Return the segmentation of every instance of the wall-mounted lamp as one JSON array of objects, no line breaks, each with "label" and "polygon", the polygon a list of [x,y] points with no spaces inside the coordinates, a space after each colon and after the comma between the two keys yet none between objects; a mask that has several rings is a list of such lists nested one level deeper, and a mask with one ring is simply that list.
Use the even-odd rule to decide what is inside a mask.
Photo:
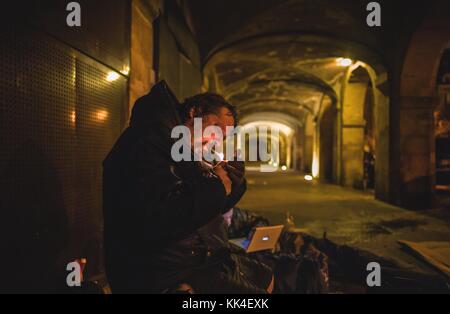
[{"label": "wall-mounted lamp", "polygon": [[350,66],[353,62],[352,59],[346,58],[339,58],[336,60],[338,65],[344,67]]}]

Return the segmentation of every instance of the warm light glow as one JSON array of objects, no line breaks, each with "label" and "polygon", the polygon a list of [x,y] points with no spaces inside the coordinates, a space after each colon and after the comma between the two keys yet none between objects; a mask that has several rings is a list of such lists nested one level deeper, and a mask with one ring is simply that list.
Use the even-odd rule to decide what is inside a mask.
[{"label": "warm light glow", "polygon": [[319,159],[317,155],[318,154],[313,154],[312,167],[312,176],[314,177],[318,177],[319,173]]},{"label": "warm light glow", "polygon": [[304,178],[306,181],[312,181],[313,179],[314,178],[310,175],[305,175]]},{"label": "warm light glow", "polygon": [[268,128],[277,130],[287,136],[291,135],[295,131],[293,129],[286,125],[277,122],[269,121],[256,121],[245,124],[243,127],[244,129],[248,129],[253,127],[257,128],[261,126],[263,126],[268,127]]},{"label": "warm light glow", "polygon": [[345,67],[349,66],[353,63],[352,59],[346,58],[338,58],[337,61],[338,65]]},{"label": "warm light glow", "polygon": [[109,83],[110,82],[117,80],[120,76],[117,72],[113,71],[110,71],[107,75],[106,79]]},{"label": "warm light glow", "polygon": [[277,161],[276,163],[275,161],[273,164],[274,167],[277,167],[278,165]]},{"label": "warm light glow", "polygon": [[128,75],[130,70],[131,69],[127,66],[123,67],[123,68],[120,72],[125,75]]},{"label": "warm light glow", "polygon": [[284,164],[281,168],[282,171],[286,171],[287,169],[287,168]]},{"label": "warm light glow", "polygon": [[74,123],[76,122],[76,112],[74,111],[72,111],[70,117],[71,122]]},{"label": "warm light glow", "polygon": [[102,121],[106,120],[108,116],[108,112],[105,110],[98,110],[95,115],[96,119],[100,121]]}]

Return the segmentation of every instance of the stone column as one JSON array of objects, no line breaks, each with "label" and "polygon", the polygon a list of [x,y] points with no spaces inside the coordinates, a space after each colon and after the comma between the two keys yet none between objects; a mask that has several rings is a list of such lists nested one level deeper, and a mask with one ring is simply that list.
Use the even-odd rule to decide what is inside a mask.
[{"label": "stone column", "polygon": [[155,82],[155,74],[153,66],[154,33],[153,28],[153,21],[158,15],[159,11],[160,1],[156,0],[147,1],[141,0],[132,0],[131,5],[131,45],[129,79],[129,109],[131,110],[137,98],[141,97],[147,93]]},{"label": "stone column", "polygon": [[295,131],[294,144],[294,169],[303,172],[304,170],[303,145],[304,147],[304,126],[300,127],[301,126],[297,126]]},{"label": "stone column", "polygon": [[315,124],[314,124],[312,115],[308,115],[306,119],[304,129],[303,152],[303,163],[304,167],[303,170],[309,173],[311,173],[312,169],[312,164],[313,152],[314,142]]},{"label": "stone column", "polygon": [[375,126],[374,124],[375,137],[375,198],[386,201],[391,201],[390,190],[390,184],[391,168],[389,155],[390,153],[390,109],[389,98],[377,88],[374,88],[374,95],[375,99],[374,106],[374,117]]},{"label": "stone column", "polygon": [[433,192],[434,188],[435,153],[433,113],[437,99],[433,97],[425,97],[403,96],[399,98],[400,112],[400,120],[399,124],[400,136],[399,150],[400,154],[400,199],[401,205],[411,208],[426,208],[432,206],[434,198]]},{"label": "stone column", "polygon": [[292,168],[292,160],[293,142],[293,136],[291,133],[286,139],[286,166],[288,169]]},{"label": "stone column", "polygon": [[345,88],[343,106],[341,110],[342,120],[341,130],[342,134],[341,153],[341,172],[342,170],[341,182],[344,186],[353,187],[361,187],[364,173],[363,160],[364,156],[363,152],[365,123],[364,116],[364,103],[367,87],[367,83],[361,83],[348,83]]}]

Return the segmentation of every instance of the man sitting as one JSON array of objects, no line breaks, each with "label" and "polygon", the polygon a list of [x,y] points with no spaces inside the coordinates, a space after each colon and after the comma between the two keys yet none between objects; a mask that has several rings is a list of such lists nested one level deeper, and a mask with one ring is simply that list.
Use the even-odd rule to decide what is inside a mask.
[{"label": "man sitting", "polygon": [[[164,81],[154,86],[149,94],[139,99],[134,106],[129,126],[119,138],[104,162],[104,236],[106,271],[113,293],[143,292],[160,293],[181,284],[188,284],[197,293],[262,293],[271,292],[273,288],[273,277],[271,269],[262,263],[245,256],[234,254],[229,247],[226,223],[221,215],[237,203],[247,188],[241,173],[232,164],[206,168],[202,161],[187,161],[175,162],[170,154],[174,142],[170,133],[175,126],[182,124],[192,130],[194,118],[201,118],[203,130],[210,125],[218,126],[223,130],[236,124],[236,110],[219,95],[210,93],[200,94],[190,98],[180,105]],[[208,141],[202,138],[202,146]],[[191,138],[192,142],[199,139]]]}]

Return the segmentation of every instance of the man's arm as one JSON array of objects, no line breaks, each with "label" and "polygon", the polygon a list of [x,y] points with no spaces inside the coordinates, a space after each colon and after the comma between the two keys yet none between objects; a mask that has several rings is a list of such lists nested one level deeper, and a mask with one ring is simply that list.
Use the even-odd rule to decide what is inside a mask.
[{"label": "man's arm", "polygon": [[[184,165],[187,169],[182,178],[175,173],[174,165],[163,155],[147,143],[138,144],[136,154],[136,169],[139,180],[137,193],[140,199],[140,203],[145,206],[145,218],[149,223],[145,225],[156,226],[162,239],[173,239],[183,234],[192,232],[218,215],[225,206],[227,198],[225,189],[220,179],[214,176],[206,176],[195,168],[195,164],[188,162]],[[183,167],[183,163],[176,166]],[[146,229],[147,234],[152,232]]]}]

